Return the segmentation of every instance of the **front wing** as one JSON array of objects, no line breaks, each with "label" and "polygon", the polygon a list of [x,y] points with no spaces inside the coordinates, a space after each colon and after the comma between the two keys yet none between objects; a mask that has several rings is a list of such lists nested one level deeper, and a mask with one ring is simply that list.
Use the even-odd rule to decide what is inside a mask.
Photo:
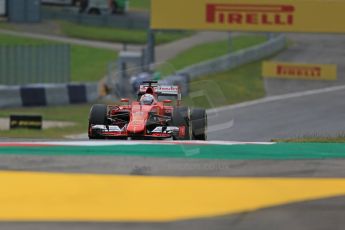
[{"label": "front wing", "polygon": [[111,125],[91,125],[90,130],[93,136],[94,135],[107,138],[123,138],[127,137],[146,138],[160,139],[171,138],[171,137],[176,136],[184,135],[185,129],[185,127],[163,126],[158,126],[154,129],[152,131],[148,131],[143,133],[131,133],[127,132],[126,127],[120,128],[119,126]]}]

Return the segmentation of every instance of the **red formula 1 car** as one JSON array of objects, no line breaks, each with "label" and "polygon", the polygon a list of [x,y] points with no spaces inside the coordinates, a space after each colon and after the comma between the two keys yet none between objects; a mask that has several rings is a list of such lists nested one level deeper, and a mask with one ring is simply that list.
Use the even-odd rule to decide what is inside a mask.
[{"label": "red formula 1 car", "polygon": [[[180,105],[181,99],[180,87],[176,86],[164,86],[158,85],[156,81],[149,81],[144,83],[140,87],[138,95],[138,100],[130,102],[129,99],[121,99],[122,105],[109,105],[97,104],[92,106],[89,116],[89,120],[88,135],[90,139],[125,139],[130,138],[135,140],[154,139],[161,139],[172,138],[175,140],[206,140],[207,118],[205,109],[191,109]],[[173,102],[172,97],[175,99],[176,105],[172,105]]]}]

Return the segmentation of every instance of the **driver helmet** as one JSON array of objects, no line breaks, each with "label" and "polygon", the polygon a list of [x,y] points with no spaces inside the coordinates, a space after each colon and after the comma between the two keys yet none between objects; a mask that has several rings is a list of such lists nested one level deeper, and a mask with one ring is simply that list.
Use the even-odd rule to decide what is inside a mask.
[{"label": "driver helmet", "polygon": [[142,105],[151,105],[153,104],[155,100],[153,95],[149,94],[145,94],[141,97],[140,102]]}]

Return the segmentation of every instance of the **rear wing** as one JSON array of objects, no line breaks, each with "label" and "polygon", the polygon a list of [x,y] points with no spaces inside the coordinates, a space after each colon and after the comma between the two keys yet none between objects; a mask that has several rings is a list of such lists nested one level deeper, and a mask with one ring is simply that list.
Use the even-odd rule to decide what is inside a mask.
[{"label": "rear wing", "polygon": [[152,88],[154,94],[158,96],[176,96],[177,100],[181,100],[181,91],[179,86],[173,85],[171,86],[159,85],[155,83],[148,83],[150,84],[146,84],[140,85],[139,91],[138,95],[139,97],[146,93],[147,93],[148,89]]}]

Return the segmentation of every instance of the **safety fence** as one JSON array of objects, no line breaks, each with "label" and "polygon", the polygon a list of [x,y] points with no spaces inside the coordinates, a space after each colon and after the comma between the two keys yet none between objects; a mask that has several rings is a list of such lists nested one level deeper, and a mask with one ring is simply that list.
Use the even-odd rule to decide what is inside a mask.
[{"label": "safety fence", "polygon": [[0,45],[0,85],[22,85],[36,83],[65,83],[70,82],[70,46],[62,44],[49,44],[45,45]]}]

